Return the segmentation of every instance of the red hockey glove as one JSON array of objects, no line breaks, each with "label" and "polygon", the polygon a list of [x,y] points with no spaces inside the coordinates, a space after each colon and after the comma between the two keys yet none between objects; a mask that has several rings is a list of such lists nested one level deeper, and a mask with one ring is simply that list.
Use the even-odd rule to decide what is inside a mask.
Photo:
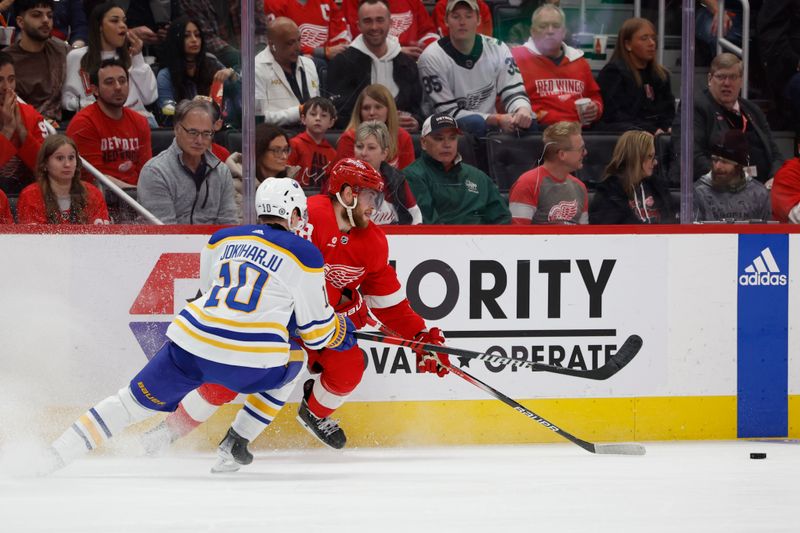
[{"label": "red hockey glove", "polygon": [[[416,355],[417,368],[422,372],[436,373],[440,378],[449,373],[449,371],[446,367],[439,364],[439,361],[449,365],[449,359],[447,354],[439,353],[424,352],[418,351]],[[418,333],[414,338],[414,340],[428,344],[443,345],[446,340],[441,329],[434,327],[429,330],[424,330]]]},{"label": "red hockey glove", "polygon": [[360,293],[356,290],[351,292],[347,291],[352,301],[342,306],[337,306],[337,312],[346,316],[351,320],[357,329],[364,327],[368,322],[368,307]]}]

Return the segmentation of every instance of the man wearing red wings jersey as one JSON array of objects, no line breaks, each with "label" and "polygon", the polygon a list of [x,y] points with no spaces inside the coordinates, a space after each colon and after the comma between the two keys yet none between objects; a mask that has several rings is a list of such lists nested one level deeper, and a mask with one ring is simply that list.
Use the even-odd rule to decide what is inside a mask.
[{"label": "man wearing red wings jersey", "polygon": [[345,49],[352,39],[349,29],[341,10],[334,0],[264,0],[264,9],[270,21],[276,17],[287,17],[293,20],[299,27],[301,44],[301,53],[329,60]]},{"label": "man wearing red wings jersey", "polygon": [[[337,312],[346,314],[358,329],[367,324],[369,308],[377,318],[402,336],[433,344],[443,344],[445,340],[439,328],[427,329],[424,320],[411,308],[394,270],[388,263],[388,244],[384,232],[369,219],[382,200],[383,179],[371,166],[361,161],[347,158],[337,162],[330,173],[329,194],[312,197],[308,201],[309,220],[303,233],[321,250],[324,259],[328,300]],[[307,349],[309,369],[313,376],[307,381],[297,418],[308,431],[326,445],[338,449],[344,447],[346,440],[344,432],[329,416],[343,404],[361,381],[366,365],[364,353],[357,347],[335,353],[326,349],[319,351]],[[223,466],[219,471],[235,470],[253,460],[246,447],[274,418],[289,396],[290,391],[250,396],[217,450]],[[217,406],[232,400],[237,395],[217,385],[206,384],[185,398],[177,410],[145,437],[144,446],[153,452],[186,434],[213,414]],[[448,370],[437,361],[449,362],[444,354],[416,354],[419,371],[445,375]]]}]

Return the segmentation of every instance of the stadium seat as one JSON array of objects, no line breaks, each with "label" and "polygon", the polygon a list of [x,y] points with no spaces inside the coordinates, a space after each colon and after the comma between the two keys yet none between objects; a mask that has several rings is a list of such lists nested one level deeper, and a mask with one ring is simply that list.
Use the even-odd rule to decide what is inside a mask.
[{"label": "stadium seat", "polygon": [[655,143],[655,147],[657,163],[655,174],[662,182],[667,183],[669,187],[680,187],[680,183],[673,183],[670,178],[670,169],[673,162],[673,158],[671,136],[667,134],[656,136]]},{"label": "stadium seat", "polygon": [[173,128],[156,128],[151,130],[151,139],[152,155],[155,156],[166,150],[171,144],[174,138],[174,132]]},{"label": "stadium seat", "polygon": [[487,157],[489,164],[489,173],[502,192],[507,192],[521,174],[535,167],[541,154],[543,145],[541,135],[537,134],[524,136],[519,138],[510,134],[490,133],[487,138]]},{"label": "stadium seat", "polygon": [[[487,152],[490,170],[490,174],[497,184],[501,191],[508,191],[519,176],[526,171],[536,167],[542,154],[543,144],[541,134],[535,134],[518,137],[507,134],[492,133],[487,138]],[[584,167],[574,174],[591,189],[602,177],[606,166],[610,160],[618,137],[616,134],[584,133],[583,138],[588,152],[584,159]]]}]

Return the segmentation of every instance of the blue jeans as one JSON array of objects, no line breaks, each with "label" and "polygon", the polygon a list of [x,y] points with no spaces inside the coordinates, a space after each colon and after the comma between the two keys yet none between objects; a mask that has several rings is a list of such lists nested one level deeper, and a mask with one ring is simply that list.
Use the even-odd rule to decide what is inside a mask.
[{"label": "blue jeans", "polygon": [[[484,139],[490,130],[490,129],[483,117],[479,115],[469,115],[456,119],[456,121],[458,126],[463,132],[471,134],[477,139]],[[534,132],[538,129],[537,123],[534,119],[527,131]],[[496,130],[496,128],[491,129]]]},{"label": "blue jeans", "polygon": [[[716,32],[712,34],[711,29],[713,19],[713,15],[705,8],[699,8],[696,18],[696,38],[700,40],[716,50],[717,37]],[[729,7],[732,2],[726,2],[726,12],[736,13],[732,18],[732,24],[725,37],[727,39],[738,46],[741,46],[742,40],[742,20],[743,16],[739,5],[733,8]]]}]

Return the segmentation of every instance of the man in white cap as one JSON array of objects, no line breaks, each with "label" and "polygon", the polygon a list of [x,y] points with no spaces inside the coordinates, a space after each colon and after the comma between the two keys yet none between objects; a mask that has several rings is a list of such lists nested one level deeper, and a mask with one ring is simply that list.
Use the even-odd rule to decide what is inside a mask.
[{"label": "man in white cap", "polygon": [[462,132],[454,118],[443,112],[427,118],[421,130],[421,144],[423,151],[421,157],[403,170],[421,211],[424,224],[508,224],[511,219],[508,205],[489,176],[477,168],[462,162],[458,150],[458,137]]},{"label": "man in white cap", "polygon": [[[515,61],[506,45],[496,39],[476,33],[481,18],[476,0],[449,0],[446,9],[446,21],[450,34],[425,49],[418,61],[419,73],[428,110],[433,113],[445,113],[455,118],[460,128],[479,137],[483,137],[489,129],[499,129],[506,132],[529,129],[534,121],[529,98]],[[496,100],[504,112],[496,112]]]}]

